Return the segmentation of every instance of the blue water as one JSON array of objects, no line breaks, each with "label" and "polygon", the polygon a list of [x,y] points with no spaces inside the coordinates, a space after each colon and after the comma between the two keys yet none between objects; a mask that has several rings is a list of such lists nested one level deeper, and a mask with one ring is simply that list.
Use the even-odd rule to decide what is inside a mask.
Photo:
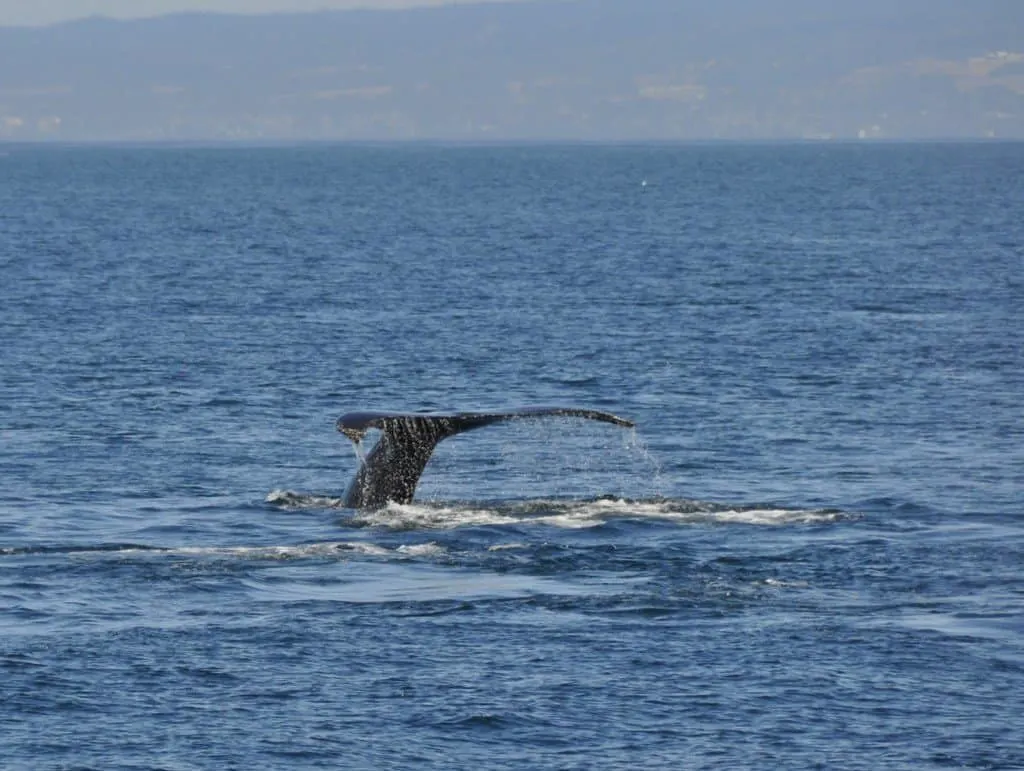
[{"label": "blue water", "polygon": [[[3,769],[605,768],[1024,768],[1024,144],[814,145],[557,147],[312,146],[285,148],[0,147],[0,745]],[[358,461],[333,421],[349,409],[482,409],[557,403],[609,410],[637,421],[637,431],[577,420],[524,421],[464,434],[440,445],[412,504],[366,513],[343,509],[338,499]]]}]

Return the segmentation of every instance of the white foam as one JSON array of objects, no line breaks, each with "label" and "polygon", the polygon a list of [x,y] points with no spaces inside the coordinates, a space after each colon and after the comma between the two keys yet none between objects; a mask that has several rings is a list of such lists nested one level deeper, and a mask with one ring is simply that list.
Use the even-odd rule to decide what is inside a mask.
[{"label": "white foam", "polygon": [[385,508],[372,510],[360,511],[349,520],[353,524],[369,527],[380,527],[398,530],[429,529],[452,529],[458,527],[480,525],[503,525],[516,524],[520,519],[494,509],[468,507],[389,503]]},{"label": "white foam", "polygon": [[607,520],[601,517],[583,516],[574,512],[572,513],[561,514],[544,517],[538,517],[533,520],[538,523],[564,529],[585,529],[599,526]]},{"label": "white foam", "polygon": [[399,553],[412,557],[433,557],[445,554],[447,551],[444,547],[434,542],[427,542],[429,543],[404,545],[399,546],[395,551]]},{"label": "white foam", "polygon": [[579,529],[595,527],[616,519],[646,519],[687,524],[739,524],[763,526],[830,523],[846,516],[837,511],[770,508],[753,508],[731,507],[703,502],[676,500],[637,501],[622,499],[599,499],[588,501],[537,501],[492,507],[425,504],[390,504],[382,509],[357,512],[349,522],[358,526],[404,530],[427,529],[450,529],[473,526],[519,526],[527,524],[544,525],[565,529]]},{"label": "white foam", "polygon": [[768,526],[778,526],[796,524],[813,524],[834,522],[845,516],[836,511],[819,510],[759,509],[739,509],[710,512],[705,516],[708,522],[735,523]]},{"label": "white foam", "polygon": [[806,581],[800,580],[792,580],[794,581],[772,578],[771,577],[764,579],[762,583],[766,586],[777,588],[808,588],[810,584]]},{"label": "white foam", "polygon": [[69,551],[68,554],[106,557],[113,556],[137,556],[213,558],[227,558],[245,560],[293,560],[311,558],[322,558],[343,559],[354,556],[361,556],[404,560],[423,557],[435,557],[446,553],[445,548],[437,543],[407,544],[391,548],[363,541],[328,541],[314,543],[290,545],[250,546],[127,547],[122,549],[91,550],[87,549]]},{"label": "white foam", "polygon": [[364,542],[330,541],[316,543],[292,545],[252,546],[209,546],[154,548],[128,548],[114,552],[103,552],[123,555],[128,554],[153,554],[177,556],[210,557],[226,557],[246,559],[285,560],[327,556],[334,557],[344,554],[358,554],[374,556],[387,556],[393,553],[387,548]]},{"label": "white foam", "polygon": [[344,503],[342,498],[301,493],[282,489],[275,489],[266,495],[265,501],[273,505],[288,509],[327,508],[344,508]]}]

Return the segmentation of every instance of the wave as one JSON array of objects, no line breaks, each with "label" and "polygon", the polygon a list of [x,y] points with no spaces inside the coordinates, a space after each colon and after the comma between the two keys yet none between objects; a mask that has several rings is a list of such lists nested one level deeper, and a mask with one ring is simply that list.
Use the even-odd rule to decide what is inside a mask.
[{"label": "wave", "polygon": [[[345,523],[359,527],[373,527],[400,530],[425,529],[451,529],[468,526],[517,526],[533,524],[572,529],[596,527],[615,520],[653,520],[687,525],[698,524],[735,524],[769,526],[824,524],[850,518],[849,514],[833,509],[795,509],[759,506],[738,506],[682,499],[635,500],[616,498],[599,498],[579,501],[542,500],[488,505],[467,502],[392,504],[380,509],[354,511]],[[345,508],[340,498],[280,490],[269,493],[265,501],[273,505],[289,509]]]},{"label": "wave", "polygon": [[261,546],[196,546],[166,547],[135,544],[122,544],[10,547],[0,548],[0,556],[26,556],[59,554],[65,556],[88,555],[111,555],[119,557],[154,555],[159,556],[205,558],[235,558],[245,560],[289,560],[322,557],[367,556],[372,557],[397,558],[435,557],[446,553],[446,549],[437,543],[408,544],[391,547],[360,541],[329,541],[304,544]]}]

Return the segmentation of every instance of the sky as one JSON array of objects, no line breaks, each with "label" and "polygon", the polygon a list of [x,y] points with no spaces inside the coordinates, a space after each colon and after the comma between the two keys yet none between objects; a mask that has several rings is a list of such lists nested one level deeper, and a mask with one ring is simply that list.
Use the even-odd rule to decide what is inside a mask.
[{"label": "sky", "polygon": [[[0,26],[40,25],[97,15],[121,18],[138,18],[185,11],[203,11],[237,13],[297,12],[331,9],[371,8],[379,9],[450,4],[455,0],[0,0]],[[496,0],[472,0],[472,2],[492,2]],[[471,0],[457,0],[463,4]]]}]

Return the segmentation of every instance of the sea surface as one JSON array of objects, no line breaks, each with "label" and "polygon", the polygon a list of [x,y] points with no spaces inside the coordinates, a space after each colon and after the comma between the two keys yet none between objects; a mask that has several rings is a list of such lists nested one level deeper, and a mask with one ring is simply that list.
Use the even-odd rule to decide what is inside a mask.
[{"label": "sea surface", "polygon": [[[0,767],[8,769],[1010,769],[1024,764],[1024,144],[822,144],[587,146],[314,145],[289,147],[0,146]],[[548,404],[600,408],[636,420],[636,430],[575,419],[524,420],[463,434],[439,445],[412,504],[355,512],[339,502],[359,460],[333,421],[350,409],[462,410]]]}]

